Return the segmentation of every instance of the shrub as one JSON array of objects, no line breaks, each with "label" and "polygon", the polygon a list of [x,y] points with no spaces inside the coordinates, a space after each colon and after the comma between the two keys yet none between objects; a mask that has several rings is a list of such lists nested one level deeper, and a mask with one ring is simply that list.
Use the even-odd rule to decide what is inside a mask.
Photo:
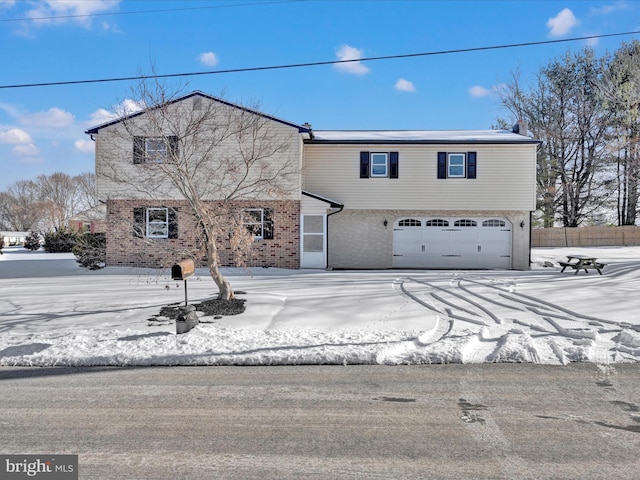
[{"label": "shrub", "polygon": [[82,266],[93,270],[105,267],[106,251],[106,233],[85,233],[78,236],[73,251],[77,261]]},{"label": "shrub", "polygon": [[33,230],[29,234],[25,239],[24,247],[31,251],[36,251],[41,247],[42,243],[42,237],[37,231]]},{"label": "shrub", "polygon": [[77,240],[78,234],[74,231],[63,227],[53,232],[49,232],[45,234],[44,245],[45,250],[50,253],[66,253],[71,252]]}]

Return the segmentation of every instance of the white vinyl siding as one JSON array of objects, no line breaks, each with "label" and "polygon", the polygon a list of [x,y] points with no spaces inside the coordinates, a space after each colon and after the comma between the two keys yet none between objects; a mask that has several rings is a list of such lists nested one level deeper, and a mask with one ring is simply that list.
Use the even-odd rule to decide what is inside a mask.
[{"label": "white vinyl siding", "polygon": [[[355,209],[411,209],[430,210],[437,209],[458,210],[535,210],[535,187],[536,145],[469,145],[407,145],[400,148],[396,145],[385,146],[381,145],[310,145],[305,145],[304,156],[304,189],[335,200]],[[375,182],[362,182],[359,177],[359,152],[364,150],[377,151],[398,149],[402,172],[397,179],[382,178]],[[477,179],[437,179],[437,153],[443,151],[477,151]]]},{"label": "white vinyl siding", "polygon": [[[159,176],[153,176],[153,169],[163,166],[152,163],[133,164],[133,135],[126,131],[121,122],[101,128],[98,134],[94,134],[95,146],[97,195],[101,199],[145,199],[151,197],[166,199],[181,199],[181,195],[170,182],[159,180]],[[263,162],[257,162],[251,173],[255,176],[273,174],[281,181],[287,193],[283,199],[299,200],[301,183],[300,173],[284,176],[275,174],[280,166],[291,162],[301,168],[302,140],[297,128],[272,120],[266,120],[268,135],[273,137],[273,141],[288,146]],[[211,156],[211,164],[207,167],[207,171],[216,171],[216,158],[238,158],[238,142],[236,138],[226,138],[216,149],[216,154]],[[142,115],[131,120],[131,127],[136,136],[148,138],[167,138],[176,132],[156,132]],[[176,117],[188,120],[193,102],[191,98],[168,106]],[[197,145],[180,140],[180,159],[202,159]],[[157,141],[142,146],[143,150],[155,150],[156,154],[161,154],[162,145]],[[273,200],[273,196],[268,191],[252,193],[252,199]],[[220,106],[220,115],[224,115],[226,110],[234,107]],[[207,185],[215,194],[221,189]],[[135,180],[145,185],[141,188],[136,187]],[[212,200],[220,198],[212,195],[205,198]],[[114,176],[122,178],[124,182],[115,181]],[[200,103],[212,101],[203,97]],[[204,139],[201,148],[208,147]],[[148,182],[150,177],[154,183]],[[222,185],[230,190],[230,186]]]}]

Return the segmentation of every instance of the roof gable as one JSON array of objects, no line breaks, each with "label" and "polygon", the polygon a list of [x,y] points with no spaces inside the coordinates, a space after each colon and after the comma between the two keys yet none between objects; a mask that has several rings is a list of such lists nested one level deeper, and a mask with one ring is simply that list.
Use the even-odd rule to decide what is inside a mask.
[{"label": "roof gable", "polygon": [[[295,124],[278,118],[222,99],[199,91],[195,91],[165,103],[165,105],[173,104],[187,100],[195,96],[199,96],[222,104],[228,106],[242,110],[297,129],[299,133],[308,133],[312,130],[307,126]],[[90,135],[94,134],[98,134],[99,130],[145,114],[150,109],[144,109],[137,112],[117,118],[113,120],[97,126],[85,131],[85,133]]]}]

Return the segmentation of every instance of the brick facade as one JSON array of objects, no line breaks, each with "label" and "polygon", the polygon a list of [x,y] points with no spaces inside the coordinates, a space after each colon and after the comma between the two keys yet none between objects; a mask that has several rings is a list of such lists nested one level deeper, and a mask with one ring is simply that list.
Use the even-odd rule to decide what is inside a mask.
[{"label": "brick facade", "polygon": [[[186,202],[182,201],[169,201],[109,200],[107,204],[107,225],[108,229],[106,255],[106,264],[113,266],[130,266],[156,268],[168,268],[178,259],[193,258],[199,266],[205,266],[205,256],[202,244],[202,235],[195,226]],[[254,239],[244,261],[233,254],[233,248],[229,240],[218,239],[218,244],[221,266],[300,268],[300,201],[284,200],[282,201],[255,201],[235,202],[234,207],[239,209],[254,208],[272,209],[273,239]],[[142,207],[168,207],[177,210],[177,238],[158,239],[142,238],[136,236],[134,229],[134,209]]]}]

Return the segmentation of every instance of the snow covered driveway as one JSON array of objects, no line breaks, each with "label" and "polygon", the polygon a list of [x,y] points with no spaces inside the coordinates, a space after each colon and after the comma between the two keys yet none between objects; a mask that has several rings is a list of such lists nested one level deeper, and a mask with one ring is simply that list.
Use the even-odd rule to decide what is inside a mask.
[{"label": "snow covered driveway", "polygon": [[[249,272],[229,269],[225,272],[247,303],[246,313],[222,318],[202,317],[200,325],[184,335],[175,335],[175,324],[156,320],[161,307],[184,300],[183,282],[173,282],[165,272],[110,267],[93,273],[78,267],[71,255],[27,251],[13,247],[0,257],[0,365],[214,365],[357,364],[527,362],[553,364],[583,361],[604,363],[640,361],[640,247],[614,247],[555,249],[534,249],[532,271],[298,271],[259,268]],[[545,260],[556,264],[568,253],[594,255],[607,264],[604,275],[567,272],[542,267]],[[193,303],[212,297],[215,286],[204,270],[189,281],[189,301]]]}]

